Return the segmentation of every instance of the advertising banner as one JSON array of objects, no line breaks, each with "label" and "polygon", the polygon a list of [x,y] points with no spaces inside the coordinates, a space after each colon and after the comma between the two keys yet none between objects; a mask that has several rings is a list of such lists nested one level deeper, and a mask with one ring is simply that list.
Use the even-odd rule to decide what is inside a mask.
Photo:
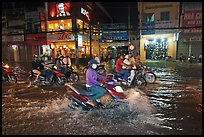
[{"label": "advertising banner", "polygon": [[70,12],[70,2],[65,2],[61,3],[55,2],[52,2],[48,3],[48,20],[50,20],[61,19],[66,18],[71,15]]},{"label": "advertising banner", "polygon": [[[202,26],[202,9],[186,9],[183,11],[182,22],[182,27],[191,27]],[[198,34],[202,35],[202,28],[190,28],[188,29],[182,29],[182,33],[185,34]]]},{"label": "advertising banner", "polygon": [[155,29],[152,28],[155,28],[155,22],[143,22],[142,25],[142,35],[156,34],[155,33]]},{"label": "advertising banner", "polygon": [[[102,40],[116,40],[114,41],[121,40],[128,40],[128,31],[126,30],[116,30],[119,29],[127,29],[127,25],[123,24],[119,24],[115,23],[117,24],[105,24],[100,27],[103,29],[104,29],[102,33]],[[109,29],[117,29],[115,30],[107,30]]]},{"label": "advertising banner", "polygon": [[[155,28],[165,28],[163,29],[155,29],[155,33],[158,34],[165,34],[172,33],[176,33],[180,30],[176,29],[172,29],[174,28],[177,28],[178,26],[178,20],[169,20],[167,21],[159,21],[155,22]],[[166,28],[173,28],[171,29],[164,29]]]},{"label": "advertising banner", "polygon": [[33,46],[46,45],[47,43],[46,33],[39,33],[37,34],[27,34],[25,38],[26,44],[30,46]]}]

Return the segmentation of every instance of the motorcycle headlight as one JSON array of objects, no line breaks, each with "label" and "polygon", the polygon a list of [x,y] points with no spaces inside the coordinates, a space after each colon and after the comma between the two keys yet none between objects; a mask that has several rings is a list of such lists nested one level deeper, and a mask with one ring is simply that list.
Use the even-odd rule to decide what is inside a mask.
[{"label": "motorcycle headlight", "polygon": [[57,70],[57,66],[53,66],[53,68]]},{"label": "motorcycle headlight", "polygon": [[146,67],[148,66],[144,66],[144,69],[148,68]]},{"label": "motorcycle headlight", "polygon": [[9,68],[9,65],[7,64],[3,67],[8,68]]},{"label": "motorcycle headlight", "polygon": [[124,92],[122,88],[120,86],[116,86],[115,89],[117,92],[122,93]]}]

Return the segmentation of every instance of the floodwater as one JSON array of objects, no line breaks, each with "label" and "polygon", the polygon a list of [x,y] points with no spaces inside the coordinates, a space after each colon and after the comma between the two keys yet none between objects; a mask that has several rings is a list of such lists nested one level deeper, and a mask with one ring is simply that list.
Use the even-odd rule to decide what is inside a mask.
[{"label": "floodwater", "polygon": [[[2,81],[2,134],[5,135],[82,135],[202,135],[202,110],[198,106],[202,105],[202,88],[199,84],[199,81],[202,80],[202,64],[185,64],[169,62],[147,62],[147,65],[150,66],[158,77],[158,78],[155,84],[148,84],[146,88],[142,89],[133,88],[129,89],[125,89],[125,94],[127,95],[127,99],[122,100],[105,102],[106,108],[93,110],[85,113],[78,110],[72,111],[67,106],[71,103],[67,98],[66,89],[62,86],[42,87],[34,86],[28,86],[27,79],[28,74],[25,67],[15,68],[18,75],[18,84],[12,85]],[[81,83],[84,83],[84,79],[81,74]]]}]

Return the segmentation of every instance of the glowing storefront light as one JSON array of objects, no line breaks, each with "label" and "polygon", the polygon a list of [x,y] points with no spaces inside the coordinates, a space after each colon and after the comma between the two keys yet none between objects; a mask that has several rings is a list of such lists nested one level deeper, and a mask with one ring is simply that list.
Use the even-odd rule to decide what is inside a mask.
[{"label": "glowing storefront light", "polygon": [[12,45],[12,47],[15,51],[17,49],[17,45]]}]

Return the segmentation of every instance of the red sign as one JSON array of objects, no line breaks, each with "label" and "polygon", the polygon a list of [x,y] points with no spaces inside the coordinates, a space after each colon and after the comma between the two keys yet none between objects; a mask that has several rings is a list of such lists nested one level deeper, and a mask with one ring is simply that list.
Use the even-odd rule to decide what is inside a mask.
[{"label": "red sign", "polygon": [[47,38],[46,33],[40,33],[36,34],[27,34],[25,37],[26,44],[30,46],[34,46],[45,45],[47,44]]},{"label": "red sign", "polygon": [[71,37],[71,33],[66,33],[62,34],[59,34],[58,36],[58,40],[63,40],[67,39],[71,40],[72,38]]},{"label": "red sign", "polygon": [[59,3],[57,2],[52,2],[48,3],[48,14],[49,12],[48,17],[49,20],[53,19],[62,18],[72,15],[70,13],[70,2]]},{"label": "red sign", "polygon": [[[202,26],[202,9],[186,9],[185,8],[184,13],[182,20],[182,27],[191,27]],[[187,34],[202,34],[202,28],[191,28],[187,29],[182,29],[182,33]]]}]

